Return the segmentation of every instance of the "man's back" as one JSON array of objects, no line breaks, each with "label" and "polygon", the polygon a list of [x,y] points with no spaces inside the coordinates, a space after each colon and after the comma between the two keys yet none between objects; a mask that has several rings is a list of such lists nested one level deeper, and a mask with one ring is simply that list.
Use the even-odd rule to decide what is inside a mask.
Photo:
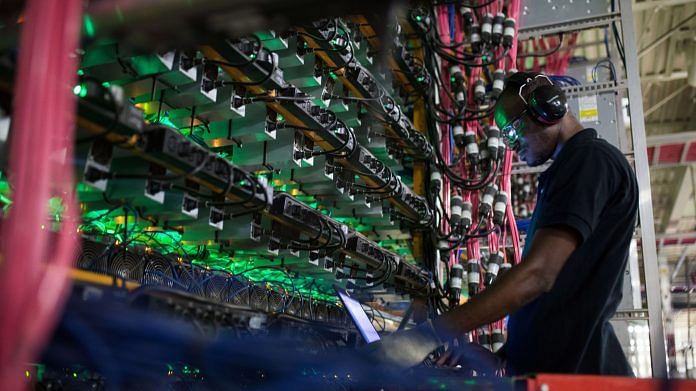
[{"label": "man's back", "polygon": [[581,240],[580,245],[569,258],[558,276],[552,289],[510,316],[508,327],[509,335],[505,351],[510,373],[547,372],[588,373],[627,375],[633,374],[608,321],[615,312],[622,295],[623,277],[634,227],[638,200],[638,189],[632,169],[620,151],[603,140],[597,138],[595,130],[587,129],[573,136],[566,144],[550,168],[540,178],[537,204],[526,240],[527,250],[536,230],[543,227],[564,226],[576,230]]}]

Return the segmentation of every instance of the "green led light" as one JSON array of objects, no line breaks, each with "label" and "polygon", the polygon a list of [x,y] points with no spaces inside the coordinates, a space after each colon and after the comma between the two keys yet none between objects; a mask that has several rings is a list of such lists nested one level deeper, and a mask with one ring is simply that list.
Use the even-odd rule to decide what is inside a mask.
[{"label": "green led light", "polygon": [[333,72],[329,72],[329,76],[334,80],[335,80],[339,77]]},{"label": "green led light", "polygon": [[82,76],[84,75],[84,71],[82,69],[78,69],[77,74],[78,76]]},{"label": "green led light", "polygon": [[87,88],[85,84],[78,84],[80,85],[76,85],[73,89],[73,94],[79,97],[85,97],[87,94]]},{"label": "green led light", "polygon": [[12,204],[12,200],[10,198],[3,194],[0,194],[0,203],[8,205]]},{"label": "green led light", "polygon": [[420,22],[422,20],[422,16],[420,15],[416,15],[415,17],[416,21]]},{"label": "green led light", "polygon": [[102,85],[103,87],[108,88],[111,86],[111,83],[107,82],[103,82]]},{"label": "green led light", "polygon": [[87,35],[87,37],[91,38],[95,36],[95,27],[93,22],[89,15],[85,14],[83,18],[83,22],[85,34]]}]

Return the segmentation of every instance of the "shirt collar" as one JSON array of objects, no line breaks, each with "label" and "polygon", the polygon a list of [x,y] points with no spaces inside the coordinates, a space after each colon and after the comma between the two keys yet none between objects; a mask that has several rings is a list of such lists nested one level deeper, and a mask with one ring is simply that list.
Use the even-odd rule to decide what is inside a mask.
[{"label": "shirt collar", "polygon": [[587,128],[580,131],[567,140],[565,144],[554,160],[549,168],[540,175],[540,183],[542,183],[547,177],[552,175],[551,173],[555,171],[558,165],[557,162],[562,160],[562,156],[580,144],[587,140],[593,139],[598,137],[596,130],[592,128]]},{"label": "shirt collar", "polygon": [[574,135],[566,142],[561,151],[559,155],[563,153],[563,151],[570,147],[571,150],[575,145],[580,143],[585,140],[597,138],[597,133],[595,129],[591,128],[587,128],[578,132]]}]

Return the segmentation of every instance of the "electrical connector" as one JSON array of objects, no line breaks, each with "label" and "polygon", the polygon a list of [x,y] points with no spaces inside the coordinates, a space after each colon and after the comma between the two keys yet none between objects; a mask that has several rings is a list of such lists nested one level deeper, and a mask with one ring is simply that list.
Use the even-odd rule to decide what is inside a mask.
[{"label": "electrical connector", "polygon": [[451,267],[450,274],[449,286],[450,290],[450,303],[457,304],[459,303],[460,299],[464,270],[462,264],[456,263]]},{"label": "electrical connector", "polygon": [[494,46],[500,45],[502,38],[503,29],[503,25],[505,18],[505,14],[498,12],[493,19],[493,25],[491,39]]},{"label": "electrical connector", "polygon": [[481,218],[487,218],[491,212],[496,193],[498,192],[498,188],[496,184],[491,184],[485,188],[484,192],[479,205],[479,214]]},{"label": "electrical connector", "polygon": [[479,151],[475,133],[470,129],[465,132],[464,136],[464,140],[467,156],[470,162],[475,166],[479,161]]},{"label": "electrical connector", "polygon": [[467,7],[460,7],[460,13],[462,17],[463,32],[468,36],[472,34],[472,26],[474,21],[473,12],[471,8]]},{"label": "electrical connector", "polygon": [[481,26],[481,39],[484,45],[488,45],[491,43],[492,33],[493,14],[488,13],[483,16]]},{"label": "electrical connector", "polygon": [[477,259],[473,258],[468,260],[467,265],[467,275],[468,285],[469,299],[479,293],[480,279],[480,267]]},{"label": "electrical connector", "polygon": [[486,287],[490,286],[494,282],[498,275],[501,263],[503,262],[503,255],[501,252],[497,252],[490,255],[487,266],[487,269],[484,280]]},{"label": "electrical connector", "polygon": [[503,24],[504,28],[503,33],[503,39],[502,44],[505,49],[510,49],[514,43],[516,28],[515,30],[516,23],[515,19],[511,18],[506,18]]},{"label": "electrical connector", "polygon": [[462,148],[465,147],[467,140],[465,139],[465,135],[463,127],[460,125],[455,125],[452,129],[452,135],[454,139],[456,147]]},{"label": "electrical connector", "polygon": [[506,208],[507,206],[508,196],[506,192],[500,191],[495,196],[494,200],[493,217],[493,223],[499,226],[502,226],[504,222]]},{"label": "electrical connector", "polygon": [[451,197],[450,202],[450,221],[451,225],[455,228],[459,227],[462,215],[462,211],[463,201],[462,197],[458,195]]}]

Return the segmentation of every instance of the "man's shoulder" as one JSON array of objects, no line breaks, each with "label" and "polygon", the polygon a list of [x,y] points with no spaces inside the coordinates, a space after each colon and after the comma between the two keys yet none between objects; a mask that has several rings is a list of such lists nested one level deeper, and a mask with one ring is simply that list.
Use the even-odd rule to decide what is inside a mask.
[{"label": "man's shoulder", "polygon": [[584,163],[589,164],[595,163],[600,164],[605,164],[612,162],[618,168],[625,168],[630,167],[625,156],[620,149],[601,138],[596,137],[594,138],[588,138],[572,146],[568,152],[567,157],[568,161],[572,161],[580,164]]}]

